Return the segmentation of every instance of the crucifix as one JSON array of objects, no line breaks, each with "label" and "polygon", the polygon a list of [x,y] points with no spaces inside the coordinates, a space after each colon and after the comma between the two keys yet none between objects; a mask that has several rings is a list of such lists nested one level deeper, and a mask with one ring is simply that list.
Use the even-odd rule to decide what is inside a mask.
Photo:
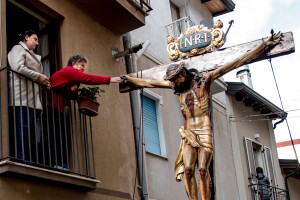
[{"label": "crucifix", "polygon": [[[178,129],[181,137],[181,142],[175,166],[175,180],[180,182],[185,174],[185,187],[189,199],[194,200],[198,199],[197,183],[194,175],[197,164],[200,181],[199,186],[202,200],[209,200],[211,196],[211,179],[208,169],[212,158],[213,148],[211,120],[209,115],[210,111],[211,86],[215,80],[227,73],[243,65],[270,57],[274,57],[294,52],[294,47],[293,38],[291,33],[276,33],[266,38],[229,48],[205,54],[199,55],[197,54],[203,50],[203,45],[200,49],[184,50],[189,45],[202,45],[208,38],[213,36],[208,33],[203,32],[203,36],[197,35],[192,31],[180,38],[175,45],[173,37],[168,39],[169,44],[173,42],[173,47],[169,45],[170,49],[175,51],[170,56],[171,59],[178,59],[178,53],[176,48],[182,48],[183,53],[182,58],[190,57],[184,60],[158,66],[136,73],[123,76],[124,82],[120,84],[120,92],[126,92],[142,88],[165,88],[172,89],[179,99],[180,107],[185,122],[183,126]],[[202,37],[204,42],[199,39]],[[196,56],[191,58],[192,54]]]}]

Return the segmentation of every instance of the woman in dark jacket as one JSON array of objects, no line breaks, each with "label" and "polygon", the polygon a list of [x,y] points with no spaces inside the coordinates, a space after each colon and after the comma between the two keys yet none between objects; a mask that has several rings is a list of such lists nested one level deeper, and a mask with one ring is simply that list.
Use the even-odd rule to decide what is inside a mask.
[{"label": "woman in dark jacket", "polygon": [[256,169],[258,182],[259,186],[258,184],[258,189],[260,197],[260,199],[265,200],[270,200],[270,196],[271,196],[269,191],[269,187],[270,183],[268,177],[266,177],[263,173],[263,169],[261,167],[257,167]]}]

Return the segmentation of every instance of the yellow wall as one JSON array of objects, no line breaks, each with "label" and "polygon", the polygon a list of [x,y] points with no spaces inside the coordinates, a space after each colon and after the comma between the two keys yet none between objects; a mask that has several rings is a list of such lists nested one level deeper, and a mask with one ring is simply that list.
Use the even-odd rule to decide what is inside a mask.
[{"label": "yellow wall", "polygon": [[[271,121],[265,120],[254,120],[251,122],[237,122],[240,120],[246,120],[250,118],[235,118],[232,120],[238,120],[235,122],[231,121],[230,124],[232,134],[236,132],[238,147],[234,147],[234,151],[238,149],[241,152],[235,152],[239,154],[239,160],[234,161],[241,164],[243,166],[240,166],[236,169],[238,174],[237,177],[243,180],[244,189],[241,184],[239,190],[240,191],[245,191],[246,195],[242,192],[239,196],[245,198],[251,199],[251,194],[250,190],[247,186],[250,184],[248,179],[249,175],[248,168],[248,162],[246,157],[244,141],[244,137],[250,138],[250,139],[266,146],[272,148],[271,142],[273,139],[269,137],[273,134],[273,138],[274,136],[273,130],[268,127],[272,127]],[[228,115],[241,116],[257,115],[261,113],[255,111],[250,107],[246,107],[243,102],[235,100],[235,97],[228,96],[229,104],[233,106],[231,108],[233,112]],[[273,160],[274,168],[278,167],[278,160],[274,160],[274,154],[273,156]],[[261,136],[257,139],[254,139],[254,134],[258,134]],[[271,149],[273,155],[275,151]],[[279,179],[282,177],[277,177],[275,178]],[[276,173],[277,169],[273,172]],[[253,119],[258,119],[254,117]],[[242,169],[242,171],[238,170]]]},{"label": "yellow wall", "polygon": [[[112,84],[108,86],[101,86],[105,91],[101,98],[97,99],[100,103],[99,116],[93,118],[92,122],[94,145],[96,178],[102,182],[96,185],[99,188],[112,190],[116,192],[133,193],[134,178],[136,174],[136,156],[129,96],[128,94],[120,94],[118,88],[118,84]],[[66,18],[62,22],[60,35],[61,39],[62,57],[64,68],[70,56],[77,54],[84,54],[88,59],[88,66],[85,72],[87,73],[105,76],[118,76],[126,73],[126,66],[121,62],[119,63],[113,60],[111,53],[111,48],[116,47],[122,50],[123,48],[121,35],[112,32],[100,24],[72,1],[68,0],[42,0],[40,1]],[[81,192],[73,189],[69,189],[61,186],[16,178],[0,177],[0,198],[4,200],[9,199],[28,199],[32,200],[49,199],[121,199],[113,196],[98,194],[94,192]]]},{"label": "yellow wall", "polygon": [[290,177],[286,180],[288,180],[288,186],[289,190],[290,200],[295,200],[299,199],[300,193],[299,188],[300,184],[300,180],[292,177]]}]

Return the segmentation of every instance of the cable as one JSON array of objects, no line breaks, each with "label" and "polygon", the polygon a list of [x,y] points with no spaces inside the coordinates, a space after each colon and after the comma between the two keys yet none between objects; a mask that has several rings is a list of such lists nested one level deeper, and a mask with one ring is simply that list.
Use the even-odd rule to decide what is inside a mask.
[{"label": "cable", "polygon": [[[242,118],[251,117],[262,116],[266,116],[275,114],[279,114],[283,112],[274,112],[272,113],[264,114],[250,115],[235,116],[229,116],[229,118]],[[299,111],[300,109],[294,109],[292,110],[284,111],[288,113],[290,112],[297,111]],[[291,118],[290,116],[289,118]]]},{"label": "cable", "polygon": [[[279,114],[283,112],[273,112],[273,113],[264,114],[250,115],[235,116],[229,116],[229,118],[243,118],[250,117],[263,116],[267,116],[275,114]],[[286,112],[287,112],[287,113],[295,111],[299,111],[300,109],[292,109],[294,110],[283,111]],[[290,116],[289,118],[291,118]]]},{"label": "cable", "polygon": [[251,122],[264,121],[270,121],[274,119],[257,119],[255,120],[229,120],[232,122]]},{"label": "cable", "polygon": [[237,116],[229,116],[229,118],[243,118],[252,117],[256,117],[259,116],[257,117],[263,116],[267,116],[275,114],[279,114],[283,112],[272,112],[274,113],[263,114],[251,115]]},{"label": "cable", "polygon": [[[282,109],[284,111],[283,103],[282,100],[279,90],[277,82],[274,71],[272,64],[272,61],[270,57],[268,57],[266,52],[264,48],[265,55],[270,64],[272,70],[273,76],[276,86],[279,98],[281,103]],[[296,152],[294,144],[291,133],[289,125],[287,119],[285,119],[287,126],[291,141],[294,151],[296,159],[298,160],[297,152]],[[274,33],[273,29],[272,28],[271,31],[272,37]]]}]

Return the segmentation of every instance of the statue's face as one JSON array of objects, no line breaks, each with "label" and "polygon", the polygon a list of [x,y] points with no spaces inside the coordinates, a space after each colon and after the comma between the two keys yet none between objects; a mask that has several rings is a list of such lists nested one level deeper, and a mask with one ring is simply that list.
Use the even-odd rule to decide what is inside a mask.
[{"label": "statue's face", "polygon": [[186,73],[187,72],[183,71],[182,72],[177,75],[177,76],[170,80],[172,83],[173,84],[179,86],[183,86],[185,84],[186,80]]},{"label": "statue's face", "polygon": [[172,82],[176,84],[176,85],[180,85],[185,82],[185,76],[184,76],[180,74],[177,76],[176,77]]}]

